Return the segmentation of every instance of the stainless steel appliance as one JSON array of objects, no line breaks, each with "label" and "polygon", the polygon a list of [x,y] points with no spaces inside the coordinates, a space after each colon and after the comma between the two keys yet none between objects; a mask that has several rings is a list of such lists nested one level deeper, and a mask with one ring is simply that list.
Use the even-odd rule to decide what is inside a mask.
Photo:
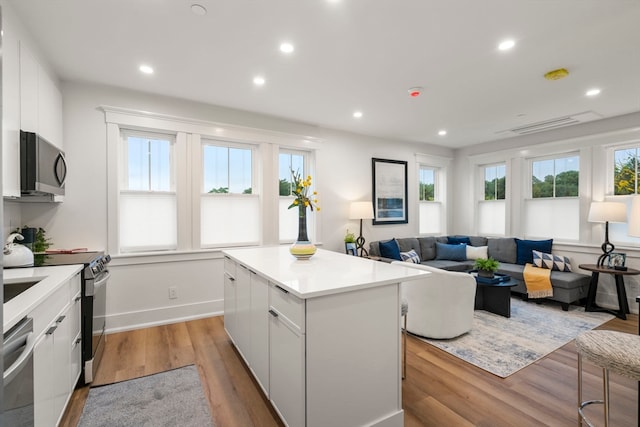
[{"label": "stainless steel appliance", "polygon": [[3,378],[4,382],[3,407],[3,425],[15,427],[32,427],[34,423],[34,383],[33,352],[35,341],[32,336],[33,328],[33,319],[25,318],[3,335],[3,357],[4,367]]},{"label": "stainless steel appliance", "polygon": [[79,252],[81,253],[35,255],[35,266],[45,266],[79,264],[85,265],[81,273],[82,285],[82,298],[81,302],[82,322],[82,350],[83,372],[80,379],[86,384],[93,381],[104,351],[104,336],[106,320],[106,305],[107,285],[110,275],[107,265],[112,258],[103,252]]},{"label": "stainless steel appliance", "polygon": [[32,132],[27,132],[20,130],[20,160],[21,194],[26,195],[65,195],[65,181],[67,173],[67,167],[64,152],[56,147],[40,136]]}]

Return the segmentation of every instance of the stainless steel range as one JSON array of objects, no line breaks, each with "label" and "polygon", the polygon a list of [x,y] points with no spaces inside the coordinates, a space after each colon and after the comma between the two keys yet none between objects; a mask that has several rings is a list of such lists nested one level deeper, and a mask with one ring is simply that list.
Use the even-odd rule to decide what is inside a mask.
[{"label": "stainless steel range", "polygon": [[105,327],[107,282],[110,276],[107,266],[112,258],[103,252],[79,252],[81,253],[36,255],[34,262],[36,266],[46,266],[80,264],[84,265],[81,275],[82,287],[82,295],[81,308],[82,316],[81,325],[83,371],[80,381],[86,384],[93,381],[104,351],[104,337]]}]

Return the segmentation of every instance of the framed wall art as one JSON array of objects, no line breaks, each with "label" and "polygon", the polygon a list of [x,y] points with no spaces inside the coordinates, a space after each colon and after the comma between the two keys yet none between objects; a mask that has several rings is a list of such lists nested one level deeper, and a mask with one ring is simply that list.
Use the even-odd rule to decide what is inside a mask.
[{"label": "framed wall art", "polygon": [[609,254],[608,263],[608,267],[611,268],[621,267],[625,267],[626,259],[626,254],[624,253],[618,253],[612,252]]},{"label": "framed wall art", "polygon": [[374,214],[373,225],[388,224],[399,224],[408,223],[407,192],[407,161],[401,161],[372,158],[372,173]]}]

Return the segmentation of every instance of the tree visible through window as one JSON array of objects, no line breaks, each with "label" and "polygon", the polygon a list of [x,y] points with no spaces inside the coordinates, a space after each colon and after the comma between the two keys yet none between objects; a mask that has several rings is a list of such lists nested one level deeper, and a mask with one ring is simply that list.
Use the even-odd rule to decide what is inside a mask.
[{"label": "tree visible through window", "polygon": [[436,171],[432,168],[420,166],[419,175],[419,201],[435,201],[435,181]]},{"label": "tree visible through window", "polygon": [[210,193],[225,194],[229,193],[240,194],[252,194],[252,162],[251,149],[239,148],[209,144],[208,143],[203,144],[203,163],[204,193]]},{"label": "tree visible through window", "polygon": [[577,197],[579,194],[579,156],[572,156],[561,158],[533,161],[532,188],[532,198],[538,198],[561,197]]},{"label": "tree visible through window", "polygon": [[485,181],[484,200],[505,200],[506,176],[506,165],[495,165],[491,166],[485,167]]},{"label": "tree visible through window", "polygon": [[639,147],[634,148],[624,149],[614,151],[614,195],[621,195],[638,194],[638,172]]}]

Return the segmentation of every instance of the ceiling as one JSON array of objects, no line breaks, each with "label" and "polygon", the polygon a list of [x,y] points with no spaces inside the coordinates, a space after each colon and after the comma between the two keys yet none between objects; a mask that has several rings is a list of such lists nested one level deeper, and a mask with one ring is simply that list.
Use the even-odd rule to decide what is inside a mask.
[{"label": "ceiling", "polygon": [[[509,129],[587,112],[576,120],[591,120],[640,111],[640,0],[627,0],[177,0],[13,0],[12,5],[62,80],[100,83],[271,115],[312,125],[399,140],[429,143],[455,148],[517,135]],[[563,67],[569,71],[568,78],[552,81],[543,79],[545,72]],[[517,44],[510,51],[498,51],[498,42],[511,37]],[[283,40],[293,43],[295,51],[284,55],[278,48]],[[424,88],[421,96],[411,99],[407,89],[417,86]],[[206,7],[207,15],[193,14],[191,6],[196,3]],[[151,76],[137,70],[144,62],[156,70]],[[256,75],[264,76],[266,83],[258,88],[252,81]],[[584,93],[591,88],[602,89],[599,96],[587,97]],[[364,114],[359,120],[352,116],[357,109]],[[449,132],[444,136],[437,135],[442,128]]]}]

